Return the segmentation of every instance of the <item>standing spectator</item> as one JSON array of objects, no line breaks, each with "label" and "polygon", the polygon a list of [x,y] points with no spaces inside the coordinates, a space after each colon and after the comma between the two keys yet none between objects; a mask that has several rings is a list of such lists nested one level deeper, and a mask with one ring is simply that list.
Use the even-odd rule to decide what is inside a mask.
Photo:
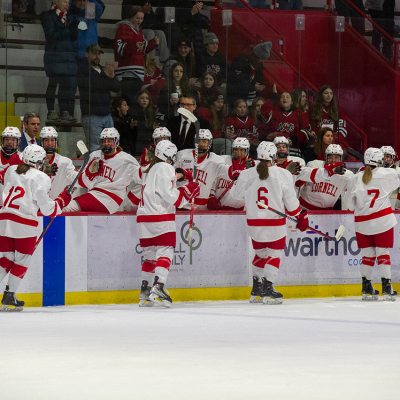
[{"label": "standing spectator", "polygon": [[272,46],[272,42],[263,42],[255,46],[251,46],[243,53],[237,57],[232,61],[230,69],[228,73],[228,85],[227,85],[229,104],[231,104],[240,97],[246,100],[247,105],[251,105],[253,100],[265,87],[263,84],[263,60],[269,59]]},{"label": "standing spectator", "polygon": [[152,60],[148,52],[145,57],[144,66],[144,79],[142,89],[145,89],[149,91],[152,99],[153,104],[156,105],[158,101],[158,97],[160,89],[165,85],[165,81],[161,70],[159,69],[154,60]]},{"label": "standing spectator", "polygon": [[[76,78],[77,70],[74,47],[78,38],[78,27],[79,21],[75,20],[68,10],[69,0],[55,0],[55,4],[52,4],[51,9],[44,14],[42,21],[46,42],[45,43],[44,65],[46,74],[49,80],[46,92],[46,101],[48,110],[47,121],[53,121],[60,120],[64,122],[76,122],[76,118],[73,118],[75,102],[75,91],[77,86],[77,82]],[[58,96],[60,115],[55,110],[55,96],[58,85]]]},{"label": "standing spectator", "polygon": [[362,0],[352,0],[351,2],[347,2],[344,0],[335,0],[336,12],[340,15],[345,17],[349,24],[351,16],[351,22],[354,29],[362,35],[366,34],[365,33],[365,20],[361,17],[359,13],[350,6],[353,4],[363,12],[365,13],[365,8]]},{"label": "standing spectator", "polygon": [[30,144],[35,144],[40,145],[40,140],[36,137],[39,132],[40,128],[40,118],[39,114],[32,112],[27,112],[24,116],[23,120],[24,130],[23,135],[21,135],[20,147],[20,151],[22,151]]},{"label": "standing spectator", "polygon": [[215,97],[215,95],[219,92],[217,84],[217,75],[213,72],[209,71],[204,73],[201,80],[201,87],[197,89],[199,96],[199,106],[206,106],[210,103],[211,99]]},{"label": "standing spectator", "polygon": [[137,120],[134,120],[131,115],[128,115],[129,106],[128,106],[126,101],[122,98],[117,98],[113,100],[112,106],[113,114],[114,126],[120,134],[120,145],[123,150],[127,153],[133,155],[135,154],[136,141],[137,133]]},{"label": "standing spectator", "polygon": [[226,82],[226,59],[218,50],[219,41],[217,37],[214,33],[209,32],[204,34],[204,38],[203,41],[204,47],[200,56],[197,61],[197,75],[202,76],[206,72],[210,71],[214,72],[217,76],[217,85],[220,86],[224,82]]},{"label": "standing spectator", "polygon": [[134,100],[137,92],[141,89],[144,79],[144,55],[157,47],[159,43],[158,36],[149,41],[145,40],[140,27],[144,18],[144,14],[140,7],[132,7],[130,14],[130,20],[124,20],[117,23],[117,30],[114,45],[114,49],[115,59],[118,63],[118,68],[115,73],[122,82],[122,97],[126,100],[129,106]]},{"label": "standing spectator", "polygon": [[320,130],[316,136],[316,141],[315,145],[311,148],[307,149],[307,150],[304,154],[304,158],[306,163],[317,159],[321,161],[325,160],[325,152],[328,146],[334,143],[333,136],[334,138],[333,129],[325,127]]},{"label": "standing spectator", "polygon": [[190,40],[183,38],[179,44],[178,50],[171,55],[170,59],[179,62],[185,66],[187,75],[188,76],[190,85],[193,85],[196,80],[196,64],[194,55],[192,49],[192,44]]},{"label": "standing spectator", "polygon": [[[104,68],[100,65],[102,50],[99,45],[93,44],[87,47],[86,54],[87,62],[85,67],[79,71],[80,102],[82,115],[81,122],[85,132],[86,140],[90,146],[90,152],[100,149],[100,133],[106,128],[110,128],[114,126],[110,108],[111,100],[111,92],[119,92],[121,84],[115,76],[115,71],[118,66],[118,62],[110,63],[106,62]],[[90,71],[88,76],[86,71]]]},{"label": "standing spectator", "polygon": [[303,89],[295,89],[291,92],[291,96],[293,100],[293,105],[297,108],[303,112],[307,112],[309,107],[309,104],[308,104],[306,91]]},{"label": "standing spectator", "polygon": [[[255,127],[257,128],[258,140],[258,141],[262,141],[267,140],[268,130],[267,124],[262,120],[261,113],[261,106],[265,103],[265,99],[261,96],[257,96],[253,101],[251,106],[249,115],[253,118]],[[259,143],[253,143],[253,144],[258,146]]]},{"label": "standing spectator", "polygon": [[243,99],[239,99],[234,103],[234,107],[233,115],[227,118],[226,124],[227,124],[226,132],[229,139],[233,140],[239,137],[243,137],[249,140],[257,139],[257,129],[255,126],[254,121],[252,117],[248,116],[248,108],[246,103]]}]

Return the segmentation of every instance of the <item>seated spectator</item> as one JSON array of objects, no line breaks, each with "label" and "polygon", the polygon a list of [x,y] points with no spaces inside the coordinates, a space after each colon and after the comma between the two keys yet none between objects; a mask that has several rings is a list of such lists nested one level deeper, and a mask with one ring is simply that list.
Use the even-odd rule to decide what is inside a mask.
[{"label": "seated spectator", "polygon": [[314,147],[307,149],[304,154],[304,158],[306,163],[314,160],[318,160],[325,161],[325,150],[329,145],[334,143],[334,136],[332,128],[325,127],[320,130],[319,131],[316,137],[317,138]]},{"label": "seated spectator", "polygon": [[123,151],[134,156],[135,152],[137,133],[137,128],[138,121],[133,119],[131,115],[128,115],[129,106],[128,106],[126,101],[122,98],[115,98],[112,103],[112,107],[113,115],[114,126],[120,134],[120,145]]},{"label": "seated spectator", "polygon": [[160,113],[165,115],[165,118],[170,118],[177,115],[177,110],[179,107],[179,97],[184,93],[188,93],[190,90],[189,80],[187,75],[183,64],[176,62],[170,69],[168,79],[167,77],[166,85],[160,90],[157,104],[159,109]]},{"label": "seated spectator", "polygon": [[179,45],[178,50],[171,55],[170,59],[175,60],[180,63],[184,65],[189,79],[189,84],[192,86],[195,82],[197,80],[196,75],[196,64],[194,55],[192,51],[192,42],[188,39],[181,39]]},{"label": "seated spectator", "polygon": [[22,135],[21,134],[21,139],[19,144],[19,148],[21,152],[30,144],[36,144],[40,146],[40,140],[36,137],[40,130],[40,115],[36,113],[32,112],[27,112],[24,116],[23,121],[24,131]]},{"label": "seated spectator", "polygon": [[150,93],[146,90],[142,90],[137,93],[137,99],[136,103],[131,108],[130,113],[132,117],[137,123],[137,133],[135,155],[140,157],[142,155],[144,148],[147,148],[152,142],[152,138],[153,130],[157,128],[159,124],[156,119],[156,109],[153,105],[151,100]]},{"label": "seated spectator", "polygon": [[291,92],[291,96],[293,100],[293,105],[300,110],[305,113],[308,111],[309,105],[307,99],[307,95],[305,90],[303,89],[295,89]]},{"label": "seated spectator", "polygon": [[233,115],[228,117],[226,123],[226,135],[228,139],[233,140],[238,137],[242,137],[246,138],[250,141],[251,140],[257,139],[257,129],[255,125],[254,121],[252,117],[248,116],[248,108],[245,100],[239,99],[235,101],[233,109]]},{"label": "seated spectator", "polygon": [[209,32],[204,34],[203,42],[204,46],[200,56],[197,61],[197,75],[202,77],[204,73],[210,71],[214,72],[217,76],[217,85],[220,86],[224,82],[226,82],[226,59],[218,50],[219,41],[217,37],[214,33]]},{"label": "seated spectator", "polygon": [[308,115],[311,126],[311,130],[318,134],[319,130],[325,127],[329,127],[334,133],[340,132],[339,133],[344,140],[347,136],[347,120],[342,107],[338,108],[338,107],[332,86],[326,85],[320,88],[316,101],[311,105],[308,111]]},{"label": "seated spectator", "polygon": [[196,90],[198,94],[199,98],[199,106],[207,106],[212,100],[215,96],[215,95],[221,93],[218,89],[217,82],[217,75],[213,72],[209,71],[204,73],[201,79],[201,87]]},{"label": "seated spectator", "polygon": [[144,89],[148,90],[150,94],[152,99],[153,105],[157,104],[159,92],[162,87],[165,86],[165,82],[162,71],[158,67],[154,60],[151,58],[150,53],[147,53],[144,60],[144,79],[143,83],[142,90]]},{"label": "seated spectator", "polygon": [[259,142],[263,141],[267,141],[267,136],[269,132],[268,129],[267,124],[264,123],[261,117],[261,106],[265,103],[265,99],[263,97],[259,96],[254,99],[250,108],[250,116],[253,118],[255,127],[257,128],[258,140],[259,141],[253,141],[252,145],[257,145],[258,147]]},{"label": "seated spectator", "polygon": [[145,40],[140,29],[144,16],[140,7],[132,7],[130,14],[130,19],[121,21],[117,25],[117,30],[114,45],[114,49],[115,59],[118,63],[118,68],[116,71],[117,78],[122,79],[122,97],[126,99],[129,106],[133,102],[137,93],[142,87],[144,79],[144,55],[157,47],[159,43],[158,36],[148,41]]},{"label": "seated spectator", "polygon": [[[44,13],[42,23],[46,41],[45,45],[44,64],[46,75],[49,79],[46,94],[46,102],[48,110],[47,121],[51,122],[60,120],[64,122],[76,122],[76,118],[73,117],[75,104],[75,93],[77,85],[77,78],[76,80],[77,68],[74,47],[78,38],[78,27],[79,21],[74,20],[74,17],[68,12],[69,0],[55,0],[50,10]],[[55,109],[55,98],[58,86],[58,90],[59,114]]]},{"label": "seated spectator", "polygon": [[263,82],[263,60],[269,59],[272,46],[272,42],[263,42],[255,46],[251,46],[245,50],[246,51],[234,59],[228,72],[228,83],[227,87],[229,104],[232,104],[236,99],[240,98],[245,99],[247,105],[251,105],[258,93],[265,89]]},{"label": "seated spectator", "polygon": [[209,100],[206,106],[199,108],[197,113],[198,117],[209,121],[210,125],[210,130],[212,134],[213,138],[213,152],[219,155],[231,155],[231,141],[225,137],[225,129],[226,107],[224,103],[224,95],[220,92],[216,92]]}]

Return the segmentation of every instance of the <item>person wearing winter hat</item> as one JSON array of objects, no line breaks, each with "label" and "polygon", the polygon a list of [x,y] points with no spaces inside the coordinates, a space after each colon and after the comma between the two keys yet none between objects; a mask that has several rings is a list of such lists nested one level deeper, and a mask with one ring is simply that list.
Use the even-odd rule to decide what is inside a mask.
[{"label": "person wearing winter hat", "polygon": [[193,85],[197,79],[196,76],[196,65],[194,53],[192,50],[192,42],[189,38],[184,38],[179,41],[179,45],[178,50],[171,54],[170,59],[175,60],[185,65],[187,74],[190,81],[190,85]]},{"label": "person wearing winter hat", "polygon": [[250,107],[254,98],[266,88],[263,84],[263,61],[269,59],[272,46],[272,42],[263,42],[254,46],[250,46],[240,55],[234,59],[228,72],[228,83],[227,87],[229,104],[232,104],[237,98],[244,98]]}]

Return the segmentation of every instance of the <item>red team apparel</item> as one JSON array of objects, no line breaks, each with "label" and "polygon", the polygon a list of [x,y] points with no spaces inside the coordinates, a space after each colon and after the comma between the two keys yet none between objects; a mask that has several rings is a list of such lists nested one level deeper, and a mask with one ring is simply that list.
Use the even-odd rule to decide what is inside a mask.
[{"label": "red team apparel", "polygon": [[[217,176],[228,173],[229,166],[224,163],[224,159],[212,152],[208,152],[204,157],[198,159],[197,174],[196,179],[200,186],[200,195],[194,199],[195,210],[204,210],[207,208],[207,204],[213,184]],[[186,150],[179,151],[177,155],[177,160],[173,167],[177,168],[181,168],[185,170],[188,170],[193,174],[195,151],[190,149],[184,149]],[[190,205],[188,204],[182,208],[190,209]]]},{"label": "red team apparel", "polygon": [[50,177],[51,181],[51,186],[49,194],[50,198],[54,200],[67,186],[71,185],[77,174],[78,173],[73,165],[72,160],[68,158],[55,153],[52,158],[49,162],[50,165],[55,164],[57,165],[58,169],[55,175]]},{"label": "red team apparel", "polygon": [[226,121],[226,129],[230,129],[231,133],[235,135],[234,138],[243,137],[248,139],[253,140],[258,138],[257,129],[254,122],[253,118],[249,116],[241,117],[233,116],[229,116]]},{"label": "red team apparel", "polygon": [[111,215],[116,212],[123,201],[128,187],[139,168],[139,164],[134,157],[124,152],[120,151],[111,156],[104,155],[100,149],[91,153],[89,163],[93,160],[101,159],[103,162],[103,172],[90,180],[85,171],[78,179],[79,185],[90,190],[86,195],[79,196],[75,199],[81,207],[83,211],[86,207],[82,207],[83,203],[86,203],[92,199],[94,203],[101,203]]},{"label": "red team apparel", "polygon": [[[339,119],[338,123],[332,120],[328,112],[329,110],[325,109],[325,107],[322,107],[322,119],[318,121],[310,119],[311,130],[317,133],[323,128],[326,127],[330,128],[334,132],[339,132],[343,138],[347,138],[347,119],[342,108],[339,108]],[[311,115],[311,111],[309,108],[308,114]]]},{"label": "red team apparel", "polygon": [[[9,159],[5,158],[0,146],[0,172],[4,170],[8,167],[10,166],[9,161]],[[2,197],[3,189],[3,185],[0,185],[0,207],[3,206],[3,201]],[[21,153],[19,152],[16,153],[21,157]]]}]

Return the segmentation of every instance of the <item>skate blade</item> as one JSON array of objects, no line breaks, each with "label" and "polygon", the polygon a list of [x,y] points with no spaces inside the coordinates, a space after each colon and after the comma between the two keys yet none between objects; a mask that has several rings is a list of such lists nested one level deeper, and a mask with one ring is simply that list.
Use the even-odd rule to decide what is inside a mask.
[{"label": "skate blade", "polygon": [[167,308],[170,308],[172,303],[166,300],[163,300],[156,296],[158,295],[155,294],[151,294],[149,297],[153,304],[157,304],[159,306]]},{"label": "skate blade", "polygon": [[259,296],[251,296],[250,301],[248,302],[253,303],[261,303],[263,302],[261,297]]},{"label": "skate blade", "polygon": [[148,300],[140,300],[139,303],[139,307],[153,307],[154,305],[154,303],[152,301]]},{"label": "skate blade", "polygon": [[373,295],[367,294],[363,294],[362,299],[362,300],[369,301],[374,301],[378,300],[379,296],[380,295]]},{"label": "skate blade", "polygon": [[17,307],[5,305],[2,305],[0,308],[0,312],[19,312],[23,310],[23,307]]},{"label": "skate blade", "polygon": [[384,294],[383,297],[383,301],[389,301],[393,302],[396,301],[396,297],[392,295],[388,294]]},{"label": "skate blade", "polygon": [[278,305],[283,303],[283,298],[279,298],[277,299],[269,297],[263,297],[262,302],[266,305]]}]

